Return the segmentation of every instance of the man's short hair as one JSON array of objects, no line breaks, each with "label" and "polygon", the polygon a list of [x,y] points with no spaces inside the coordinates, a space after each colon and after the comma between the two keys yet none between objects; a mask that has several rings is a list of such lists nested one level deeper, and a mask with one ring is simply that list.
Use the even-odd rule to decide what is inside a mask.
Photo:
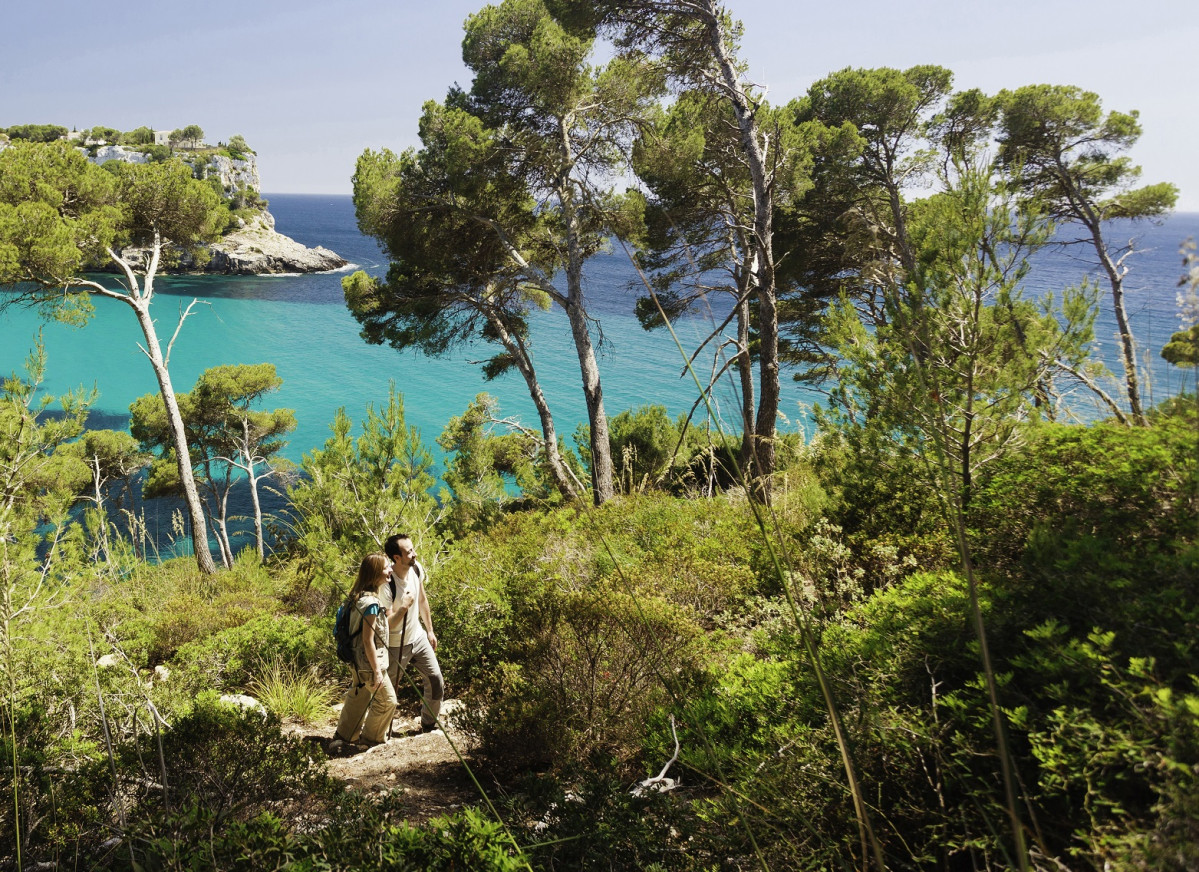
[{"label": "man's short hair", "polygon": [[401,533],[389,536],[385,542],[384,549],[384,553],[389,557],[394,557],[400,553],[400,549],[398,543],[402,540],[411,540],[410,535]]}]

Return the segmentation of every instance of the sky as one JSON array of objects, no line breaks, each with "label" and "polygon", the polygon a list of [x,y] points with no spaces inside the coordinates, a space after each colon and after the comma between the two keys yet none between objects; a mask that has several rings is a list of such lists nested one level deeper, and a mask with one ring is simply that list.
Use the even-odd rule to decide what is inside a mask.
[{"label": "sky", "polygon": [[[264,193],[348,194],[356,158],[367,148],[400,150],[417,144],[417,123],[424,100],[442,100],[449,86],[471,82],[459,55],[463,22],[483,0],[210,0],[193,4],[164,0],[126,0],[113,4],[72,0],[5,0],[0,23],[0,125],[54,123],[80,129],[101,125],[127,130],[144,125],[163,130],[199,123],[212,143],[240,133],[257,153]],[[1190,0],[1091,0],[1016,0],[984,4],[975,0],[860,0],[815,4],[794,0],[728,0],[728,9],[745,24],[742,52],[752,79],[776,105],[800,95],[817,79],[842,68],[939,64],[955,72],[954,87],[994,91],[1037,83],[1075,85],[1098,93],[1106,110],[1139,110],[1145,134],[1130,154],[1144,169],[1143,182],[1173,181],[1180,189],[1179,211],[1199,211],[1199,16]]]}]

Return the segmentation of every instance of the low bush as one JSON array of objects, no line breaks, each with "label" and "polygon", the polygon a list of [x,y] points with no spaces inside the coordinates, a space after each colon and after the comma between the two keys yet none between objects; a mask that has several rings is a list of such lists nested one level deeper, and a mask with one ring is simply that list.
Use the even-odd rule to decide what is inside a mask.
[{"label": "low bush", "polygon": [[533,843],[526,853],[534,869],[622,870],[714,869],[718,858],[727,858],[726,852],[712,853],[712,843],[698,838],[704,823],[692,810],[687,797],[650,791],[634,796],[618,765],[601,754],[595,754],[575,766],[561,778],[549,776],[531,776],[516,785],[502,807],[510,829],[519,834],[526,843]]},{"label": "low bush", "polygon": [[1039,572],[1040,568],[1100,546],[1114,558],[1124,555],[1127,566],[1143,556],[1173,551],[1194,539],[1199,511],[1199,422],[1194,404],[1179,401],[1156,413],[1151,427],[1131,428],[1107,422],[1090,426],[1044,425],[1035,429],[1027,447],[996,464],[979,489],[972,514],[973,546],[982,562],[1006,573]]},{"label": "low bush", "polygon": [[696,667],[698,627],[677,609],[649,597],[633,598],[609,589],[559,593],[548,606],[544,622],[529,631],[520,661],[506,663],[500,671],[500,680],[479,684],[470,698],[476,706],[462,718],[463,726],[479,740],[481,752],[500,765],[555,764],[601,752],[626,765],[636,758],[646,740],[645,724],[655,711],[686,695]]},{"label": "low bush", "polygon": [[181,646],[172,661],[187,678],[199,686],[222,689],[246,687],[258,671],[264,651],[298,671],[314,667],[332,671],[334,653],[331,624],[292,616],[261,615],[246,622]]},{"label": "low bush", "polygon": [[734,625],[761,584],[754,566],[764,561],[743,508],[732,500],[685,501],[659,493],[620,499],[581,518],[572,508],[513,516],[486,534],[458,542],[450,559],[438,566],[429,588],[439,637],[447,641],[439,656],[448,681],[473,703],[464,724],[496,762],[556,764],[599,750],[630,766],[646,741],[645,721],[697,678],[712,646],[720,644],[720,635],[704,636],[702,631]]},{"label": "low bush", "polygon": [[[100,749],[40,782],[25,779],[21,795],[28,799],[25,820],[35,822],[24,841],[23,861],[28,864],[69,856],[83,868],[161,868],[154,864],[168,846],[173,856],[190,852],[199,858],[210,843],[267,813],[292,832],[305,821],[324,820],[341,797],[343,788],[311,764],[310,753],[298,740],[281,735],[277,719],[223,705],[212,695],[197,700],[191,711],[173,718],[172,726],[114,743],[111,759]],[[115,831],[120,840],[109,841]]]}]

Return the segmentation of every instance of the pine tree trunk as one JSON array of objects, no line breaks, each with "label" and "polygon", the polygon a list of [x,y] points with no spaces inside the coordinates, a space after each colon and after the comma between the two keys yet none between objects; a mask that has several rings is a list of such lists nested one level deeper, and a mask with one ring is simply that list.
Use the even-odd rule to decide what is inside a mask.
[{"label": "pine tree trunk", "polygon": [[614,496],[613,471],[608,425],[603,400],[601,380],[584,310],[573,294],[567,311],[579,360],[590,427],[591,471],[594,503],[599,506]]},{"label": "pine tree trunk", "polygon": [[1123,284],[1123,275],[1119,266],[1113,262],[1102,236],[1100,228],[1097,223],[1090,228],[1094,244],[1102,265],[1108,277],[1112,295],[1113,306],[1121,347],[1122,359],[1125,375],[1125,383],[1131,416],[1134,422],[1142,427],[1148,424],[1143,409],[1136,356],[1135,340],[1127,317]]},{"label": "pine tree trunk", "polygon": [[780,397],[778,337],[779,333],[772,242],[773,207],[770,174],[767,167],[755,110],[740,80],[738,72],[727,52],[722,36],[723,28],[713,5],[708,29],[708,40],[716,62],[721,86],[729,100],[738,124],[742,151],[750,174],[753,198],[754,280],[759,302],[759,402],[755,426],[751,493],[766,502],[770,495],[770,478],[775,468],[775,438]]},{"label": "pine tree trunk", "polygon": [[257,484],[258,478],[251,473],[249,477],[249,483],[253,514],[256,550],[261,563],[265,560],[265,550],[263,522]]},{"label": "pine tree trunk", "polygon": [[748,300],[744,297],[743,288],[742,296],[737,308],[737,334],[740,351],[737,366],[741,392],[742,404],[741,412],[743,433],[739,459],[740,469],[749,471],[754,465],[756,423],[755,418],[756,394],[753,378],[753,363],[750,351],[750,314]]},{"label": "pine tree trunk", "polygon": [[566,124],[564,119],[560,124],[563,147],[564,167],[557,186],[566,232],[567,252],[565,271],[567,286],[566,309],[579,362],[590,428],[591,472],[594,504],[600,506],[614,495],[614,474],[607,420],[603,402],[601,379],[588,325],[588,320],[583,298],[582,279],[583,255],[579,239],[578,217],[574,197],[575,191],[569,176],[569,166],[574,157]]},{"label": "pine tree trunk", "polygon": [[556,430],[548,403],[542,391],[531,360],[525,347],[518,337],[513,336],[499,318],[488,318],[501,341],[512,357],[518,370],[524,378],[531,398],[537,411],[541,425],[543,444],[546,460],[557,488],[566,499],[577,499],[580,495],[558,449]]},{"label": "pine tree trunk", "polygon": [[190,458],[184,424],[157,336],[154,323],[149,314],[148,306],[138,301],[131,301],[146,341],[146,351],[156,375],[170,428],[176,454],[181,486],[184,492],[193,538],[193,545],[198,567],[202,573],[213,574],[217,571],[208,543],[207,526],[203,512]]}]

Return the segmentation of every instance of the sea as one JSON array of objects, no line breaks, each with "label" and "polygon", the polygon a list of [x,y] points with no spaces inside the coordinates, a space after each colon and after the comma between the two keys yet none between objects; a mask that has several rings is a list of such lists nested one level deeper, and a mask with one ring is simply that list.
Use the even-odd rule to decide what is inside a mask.
[{"label": "sea", "polygon": [[[271,276],[159,276],[152,310],[163,346],[173,335],[181,313],[194,299],[199,301],[175,338],[169,365],[175,390],[185,393],[206,368],[224,364],[273,363],[284,383],[261,407],[294,409],[298,424],[283,454],[294,461],[325,442],[338,407],[359,422],[369,404],[385,407],[392,382],[403,396],[407,423],[417,428],[436,456],[435,440],[451,417],[462,413],[479,392],[491,393],[500,403],[499,415],[540,429],[524,380],[515,371],[485,382],[482,366],[500,347],[480,341],[438,358],[366,343],[344,300],[340,280],[355,269],[384,276],[388,262],[375,241],[358,232],[350,196],[267,195],[279,231],[306,245],[331,248],[352,264],[333,273]],[[0,374],[20,371],[40,332],[48,358],[43,391],[54,395],[78,387],[99,390],[90,426],[117,429],[128,428],[130,404],[142,394],[158,392],[154,375],[139,345],[142,335],[130,309],[118,301],[95,298],[96,314],[83,329],[42,321],[34,311],[10,307],[0,312]],[[690,410],[699,392],[682,353],[667,331],[643,331],[633,312],[637,276],[623,250],[618,249],[589,261],[585,282],[590,312],[595,319],[606,411],[611,415],[645,405],[662,404],[673,417]],[[531,327],[534,361],[559,432],[569,441],[576,427],[587,420],[577,358],[565,314],[557,310],[534,314]],[[806,421],[812,396],[787,383],[783,402],[786,428]],[[708,319],[696,318],[678,325],[679,338],[689,355],[712,328]],[[737,429],[736,399],[726,391],[716,400],[727,427]],[[710,377],[712,355],[698,365],[701,380]]]},{"label": "sea", "polygon": [[[173,341],[169,366],[176,391],[186,392],[206,368],[224,364],[273,363],[283,383],[279,390],[264,399],[261,408],[292,408],[299,422],[282,454],[296,462],[326,442],[336,410],[342,407],[355,423],[362,421],[368,406],[385,407],[392,383],[403,396],[406,418],[442,462],[435,440],[451,417],[461,414],[478,393],[486,391],[499,400],[500,414],[537,430],[539,423],[522,378],[515,372],[485,382],[481,366],[497,349],[481,341],[436,358],[366,343],[342,296],[341,279],[356,268],[381,277],[388,264],[377,243],[357,230],[351,197],[330,195],[267,194],[279,231],[306,245],[330,247],[352,264],[335,273],[271,276],[159,276],[152,310],[164,347],[175,333],[181,314],[193,300],[199,301]],[[628,257],[619,246],[587,263],[585,290],[597,334],[605,404],[609,416],[646,405],[663,405],[672,417],[691,410],[700,391],[685,361],[712,330],[712,315],[695,316],[677,324],[678,345],[667,331],[643,331],[633,312],[640,283]],[[131,309],[116,301],[96,297],[96,315],[82,328],[44,322],[34,311],[11,306],[0,309],[0,374],[19,373],[40,335],[48,358],[41,390],[54,396],[79,387],[98,391],[89,425],[95,428],[127,429],[131,402],[158,389],[150,366],[139,347],[142,337]],[[1199,239],[1199,213],[1178,213],[1159,223],[1118,223],[1109,228],[1112,241],[1136,239],[1139,251],[1128,259],[1128,307],[1148,382],[1146,396],[1154,402],[1195,387],[1195,374],[1172,367],[1159,357],[1160,347],[1179,329],[1178,282],[1183,270],[1179,247],[1188,238]],[[531,325],[534,362],[560,434],[568,439],[587,420],[577,360],[565,315],[558,309],[534,315]],[[1083,246],[1047,249],[1038,255],[1027,286],[1030,294],[1054,293],[1098,271]],[[784,376],[780,428],[810,436],[812,409],[823,397]],[[1122,373],[1109,300],[1101,294],[1094,353],[1116,374]],[[715,393],[715,412],[726,431],[737,431],[737,400],[728,378]],[[717,364],[710,350],[696,356],[695,372],[705,382]],[[1075,410],[1084,418],[1101,414],[1089,400],[1079,399]]]}]

